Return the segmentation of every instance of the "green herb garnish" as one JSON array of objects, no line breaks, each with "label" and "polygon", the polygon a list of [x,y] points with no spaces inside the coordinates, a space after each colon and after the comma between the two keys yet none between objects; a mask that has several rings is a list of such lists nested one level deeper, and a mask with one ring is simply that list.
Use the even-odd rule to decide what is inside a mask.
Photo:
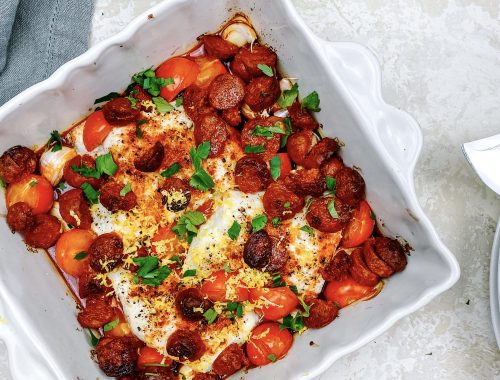
[{"label": "green herb garnish", "polygon": [[279,122],[272,126],[264,126],[258,125],[252,130],[251,134],[253,135],[265,137],[266,139],[270,139],[272,138],[274,134],[286,134],[286,132],[280,127],[280,123]]},{"label": "green herb garnish", "polygon": [[90,202],[92,204],[97,204],[99,200],[99,195],[100,193],[93,188],[89,183],[82,183],[81,188],[87,198]]},{"label": "green herb garnish", "polygon": [[180,171],[181,167],[179,163],[176,162],[171,165],[164,171],[160,173],[161,176],[167,178],[169,178],[175,174]]},{"label": "green herb garnish", "polygon": [[259,231],[263,229],[265,226],[267,222],[267,216],[263,215],[259,215],[255,217],[254,217],[251,222],[252,228],[252,232],[254,233]]},{"label": "green herb garnish", "polygon": [[211,308],[206,311],[205,311],[203,315],[208,324],[212,324],[216,319],[217,318],[217,314],[215,310],[212,308]]},{"label": "green herb garnish", "polygon": [[110,93],[102,97],[98,98],[94,101],[94,104],[97,104],[103,102],[108,101],[112,99],[116,98],[120,96],[120,94],[116,92],[110,92]]},{"label": "green herb garnish", "polygon": [[235,220],[231,226],[228,231],[228,236],[233,240],[234,240],[239,236],[241,229],[241,225]]},{"label": "green herb garnish", "polygon": [[191,243],[192,239],[196,236],[198,231],[196,226],[197,226],[205,222],[205,218],[204,214],[198,211],[188,211],[180,217],[176,225],[171,229],[178,236],[179,240],[182,240],[186,234],[186,239],[188,243]]},{"label": "green herb garnish", "polygon": [[88,256],[87,252],[81,251],[74,255],[74,259],[79,261],[82,260]]},{"label": "green herb garnish", "polygon": [[62,139],[58,131],[57,130],[53,130],[50,135],[50,138],[48,143],[50,147],[53,143],[51,151],[53,152],[60,151],[62,148]]},{"label": "green herb garnish", "polygon": [[265,64],[260,63],[256,65],[265,75],[269,77],[273,77],[274,76],[273,69],[269,66]]},{"label": "green herb garnish", "polygon": [[278,156],[274,156],[270,161],[270,169],[271,175],[274,181],[275,181],[280,177],[281,171],[281,158]]},{"label": "green herb garnish", "polygon": [[147,256],[143,257],[137,257],[132,259],[134,263],[140,267],[133,279],[135,283],[141,282],[143,284],[152,286],[157,287],[170,275],[171,271],[168,266],[159,266],[159,261],[158,257],[154,256]]},{"label": "green herb garnish", "polygon": [[156,107],[158,111],[158,112],[162,114],[171,112],[174,108],[171,104],[166,101],[163,97],[153,97],[152,100]]},{"label": "green herb garnish", "polygon": [[286,90],[282,93],[278,99],[278,103],[281,108],[285,108],[290,107],[298,96],[298,85],[299,84],[295,83],[290,90]]},{"label": "green herb garnish", "polygon": [[281,223],[281,219],[278,217],[274,217],[271,221],[271,222],[274,227],[278,227]]},{"label": "green herb garnish", "polygon": [[127,194],[132,191],[130,183],[129,182],[120,190],[119,195],[123,197]]},{"label": "green herb garnish", "polygon": [[119,324],[119,319],[116,319],[112,321],[108,323],[107,323],[103,326],[103,330],[106,332],[110,331]]},{"label": "green herb garnish", "polygon": [[202,191],[206,191],[210,189],[215,185],[212,179],[208,173],[203,169],[201,165],[203,160],[207,158],[210,152],[210,142],[202,142],[197,148],[193,147],[190,150],[189,154],[194,167],[195,171],[190,180],[190,185],[195,188]]},{"label": "green herb garnish", "polygon": [[310,236],[314,236],[315,234],[314,229],[308,225],[302,225],[304,226],[300,227],[300,230],[305,232],[309,234]]},{"label": "green herb garnish", "polygon": [[332,218],[337,219],[339,218],[339,216],[335,208],[334,201],[333,199],[329,201],[327,205],[327,208],[329,212],[332,217]]},{"label": "green herb garnish", "polygon": [[276,359],[276,355],[272,354],[268,354],[270,355],[267,355],[267,358],[272,362],[276,362],[277,358]]},{"label": "green herb garnish", "polygon": [[247,153],[254,153],[256,154],[265,152],[265,147],[262,145],[246,145],[244,149],[244,152]]},{"label": "green herb garnish", "polygon": [[196,276],[197,270],[195,269],[189,269],[185,271],[183,275],[183,278],[189,277],[193,277]]},{"label": "green herb garnish", "polygon": [[228,313],[227,312],[226,317],[230,319],[234,319],[236,317],[241,318],[243,315],[243,307],[241,303],[235,302],[228,302],[225,309]]},{"label": "green herb garnish", "polygon": [[301,105],[302,107],[314,112],[319,112],[321,109],[319,107],[320,102],[318,94],[316,91],[313,91],[302,100]]}]

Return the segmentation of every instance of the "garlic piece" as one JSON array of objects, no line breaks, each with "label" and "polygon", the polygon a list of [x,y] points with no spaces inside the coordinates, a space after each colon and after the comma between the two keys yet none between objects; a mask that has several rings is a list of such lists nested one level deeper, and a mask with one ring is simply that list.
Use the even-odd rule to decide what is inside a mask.
[{"label": "garlic piece", "polygon": [[250,24],[248,20],[243,16],[237,16],[230,21],[230,23],[221,31],[221,37],[225,40],[239,47],[244,46],[249,43],[253,43],[257,38],[256,32]]},{"label": "garlic piece", "polygon": [[65,164],[71,159],[77,155],[77,152],[72,148],[64,146],[58,151],[54,152],[50,149],[46,150],[42,155],[40,159],[40,169],[42,176],[46,178],[53,186],[57,185],[60,181],[62,177]]}]

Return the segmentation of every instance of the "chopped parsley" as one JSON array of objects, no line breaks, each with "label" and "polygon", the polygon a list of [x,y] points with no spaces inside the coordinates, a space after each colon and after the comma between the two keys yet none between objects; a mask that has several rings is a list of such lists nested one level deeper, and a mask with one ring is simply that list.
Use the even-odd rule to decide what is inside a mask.
[{"label": "chopped parsley", "polygon": [[316,91],[313,91],[303,99],[302,100],[301,105],[302,107],[314,112],[319,112],[321,109],[319,107],[320,102],[318,94]]},{"label": "chopped parsley", "polygon": [[176,255],[170,258],[171,261],[176,263],[177,267],[182,267],[183,263],[179,256]]},{"label": "chopped parsley", "polygon": [[29,182],[29,186],[32,187],[33,187],[37,186],[38,182],[35,180],[33,180]]},{"label": "chopped parsley", "polygon": [[326,176],[325,179],[326,184],[327,188],[331,193],[333,195],[335,195],[336,191],[336,178],[333,178],[329,176]]},{"label": "chopped parsley", "polygon": [[136,126],[136,135],[138,139],[142,139],[143,138],[143,134],[142,131],[139,126]]},{"label": "chopped parsley", "polygon": [[279,155],[275,156],[270,160],[270,169],[271,175],[274,181],[275,181],[280,177],[281,171],[281,159]]},{"label": "chopped parsley", "polygon": [[6,188],[6,183],[1,177],[0,179],[0,187],[2,188]]},{"label": "chopped parsley", "polygon": [[178,96],[175,101],[175,106],[178,107],[182,106],[183,104],[183,96]]},{"label": "chopped parsley", "polygon": [[271,222],[274,227],[278,227],[281,223],[281,219],[278,217],[274,217],[271,221]]},{"label": "chopped parsley", "polygon": [[171,165],[164,171],[160,173],[161,176],[167,178],[171,177],[172,176],[180,171],[181,167],[179,163],[176,162]]},{"label": "chopped parsley", "polygon": [[189,154],[194,167],[195,171],[190,180],[190,185],[195,188],[202,191],[206,191],[214,187],[215,184],[209,174],[203,169],[201,165],[203,160],[207,158],[210,152],[210,142],[202,142],[197,148],[193,147],[190,150]]},{"label": "chopped parsley", "polygon": [[136,74],[132,77],[132,81],[140,85],[146,91],[154,97],[157,97],[160,93],[161,88],[174,83],[173,78],[157,78],[155,72],[151,68],[146,70],[145,70]]},{"label": "chopped parsley", "polygon": [[243,315],[243,307],[241,303],[237,302],[228,302],[225,309],[227,311],[226,316],[226,317],[230,319],[234,319],[236,317],[241,318]]},{"label": "chopped parsley", "polygon": [[268,356],[267,354],[267,359],[268,359],[272,362],[276,362],[277,359],[275,354],[269,354]]},{"label": "chopped parsley", "polygon": [[206,311],[205,311],[203,315],[208,324],[211,324],[216,320],[217,316],[217,312],[212,308],[211,308]]},{"label": "chopped parsley", "polygon": [[284,90],[283,92],[278,99],[278,103],[281,108],[285,108],[290,107],[298,96],[298,85],[299,84],[295,83],[290,90]]},{"label": "chopped parsley", "polygon": [[310,236],[314,236],[315,234],[314,229],[308,225],[302,225],[304,226],[300,227],[300,230],[305,232],[309,234]]},{"label": "chopped parsley", "polygon": [[332,218],[337,219],[339,218],[339,216],[335,208],[334,201],[333,199],[329,201],[327,205],[327,208],[329,212],[332,217]]},{"label": "chopped parsley", "polygon": [[140,119],[142,120],[138,120],[136,123],[136,126],[140,126],[147,123],[148,121],[148,119]]},{"label": "chopped parsley", "polygon": [[131,108],[135,110],[137,109],[137,99],[131,96],[129,96],[125,99],[128,99],[131,104]]},{"label": "chopped parsley", "polygon": [[232,239],[230,240],[234,240],[239,236],[241,229],[241,225],[235,220],[231,226],[228,231],[228,236]]},{"label": "chopped parsley", "polygon": [[270,139],[272,138],[274,134],[286,134],[286,132],[280,127],[280,123],[279,122],[272,126],[264,126],[258,125],[253,129],[251,133],[252,135],[265,137],[266,139]]},{"label": "chopped parsley", "polygon": [[288,117],[284,119],[283,122],[285,126],[285,132],[283,136],[281,136],[281,140],[280,147],[283,148],[286,146],[288,138],[291,135],[292,131],[291,121]]},{"label": "chopped parsley", "polygon": [[280,330],[286,329],[290,329],[294,332],[299,332],[304,329],[305,325],[304,322],[304,318],[300,312],[296,312],[296,313],[285,316],[279,326]]},{"label": "chopped parsley", "polygon": [[286,283],[283,279],[279,273],[274,273],[272,279],[274,288],[275,287],[285,287],[286,285]]},{"label": "chopped parsley", "polygon": [[108,153],[97,157],[96,160],[96,170],[101,174],[106,174],[110,176],[114,175],[118,169],[118,167],[114,161],[111,153],[109,151]]},{"label": "chopped parsley", "polygon": [[100,338],[98,336],[94,335],[93,331],[90,329],[89,328],[90,338],[90,343],[92,347],[96,347],[100,340]]},{"label": "chopped parsley", "polygon": [[119,319],[116,319],[112,321],[108,323],[107,323],[103,326],[103,330],[106,332],[110,331],[119,324]]},{"label": "chopped parsley", "polygon": [[132,259],[134,263],[140,267],[133,279],[135,283],[141,282],[141,283],[146,285],[150,285],[154,287],[158,287],[171,273],[171,269],[167,266],[159,266],[159,261],[158,257],[154,256],[147,256],[143,257],[137,257]]},{"label": "chopped parsley", "polygon": [[252,232],[254,233],[259,231],[263,229],[265,226],[267,222],[267,216],[261,214],[253,218],[251,222],[252,228]]},{"label": "chopped parsley", "polygon": [[171,112],[174,108],[171,104],[166,101],[163,97],[153,97],[152,100],[156,107],[158,111],[158,112],[162,114]]},{"label": "chopped parsley", "polygon": [[286,201],[283,205],[283,206],[285,209],[289,209],[291,207],[291,203],[288,201]]},{"label": "chopped parsley", "polygon": [[61,181],[57,186],[60,190],[64,190],[66,187],[66,185],[64,181]]},{"label": "chopped parsley", "polygon": [[111,92],[106,95],[102,97],[98,98],[94,101],[94,105],[103,102],[108,101],[112,99],[116,98],[120,96],[120,94],[116,92]]},{"label": "chopped parsley", "polygon": [[119,193],[121,197],[123,197],[127,194],[132,191],[131,186],[129,181],[120,191]]},{"label": "chopped parsley", "polygon": [[254,153],[256,154],[265,152],[265,147],[262,145],[246,145],[244,149],[244,152],[247,153]]},{"label": "chopped parsley", "polygon": [[81,188],[87,198],[90,202],[92,204],[97,204],[99,200],[99,195],[100,193],[93,188],[89,183],[82,183]]},{"label": "chopped parsley", "polygon": [[185,271],[183,275],[183,278],[189,277],[193,277],[196,276],[197,270],[195,269],[189,269]]},{"label": "chopped parsley", "polygon": [[223,268],[225,273],[230,273],[234,271],[230,268],[229,263],[225,262]]},{"label": "chopped parsley", "polygon": [[370,211],[370,216],[371,220],[375,220],[374,221],[376,220],[376,216],[374,212],[371,210]]},{"label": "chopped parsley", "polygon": [[274,76],[273,69],[269,66],[265,64],[260,63],[256,65],[265,75],[269,77],[273,77]]},{"label": "chopped parsley", "polygon": [[198,230],[196,226],[200,225],[205,222],[205,218],[204,214],[198,211],[188,211],[179,218],[176,225],[171,229],[178,236],[179,240],[182,240],[186,234],[186,239],[188,243],[191,243],[193,238],[197,235]]},{"label": "chopped parsley", "polygon": [[291,289],[294,294],[298,295],[298,291],[297,286],[293,285],[292,285],[287,286]]},{"label": "chopped parsley", "polygon": [[74,255],[74,259],[79,261],[82,260],[88,256],[87,252],[83,251],[81,251]]},{"label": "chopped parsley", "polygon": [[48,143],[50,148],[51,145],[52,147],[51,151],[54,152],[60,151],[62,148],[62,139],[58,131],[57,130],[53,130],[50,135],[50,138]]}]

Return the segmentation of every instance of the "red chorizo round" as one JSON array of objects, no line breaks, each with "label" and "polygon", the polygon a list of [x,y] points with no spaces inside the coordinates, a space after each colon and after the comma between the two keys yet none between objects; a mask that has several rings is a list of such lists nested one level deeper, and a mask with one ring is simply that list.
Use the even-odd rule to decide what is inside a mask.
[{"label": "red chorizo round", "polygon": [[209,87],[208,98],[210,105],[216,109],[220,110],[224,110],[239,106],[245,95],[245,85],[242,79],[235,75],[227,73],[218,76],[212,81]]},{"label": "red chorizo round", "polygon": [[350,269],[352,262],[349,254],[342,250],[337,252],[333,258],[329,260],[321,271],[323,278],[327,281],[339,281],[344,280],[350,277]]},{"label": "red chorizo round", "polygon": [[391,266],[386,263],[376,254],[374,244],[374,239],[368,239],[365,243],[363,247],[363,257],[366,264],[369,269],[380,277],[385,278],[390,277],[394,272]]},{"label": "red chorizo round", "polygon": [[118,97],[107,102],[102,108],[103,113],[105,118],[110,124],[115,125],[121,126],[126,125],[135,121],[139,117],[140,113],[140,105],[136,103],[135,108],[131,102],[128,98]]},{"label": "red chorizo round", "polygon": [[177,294],[175,302],[177,309],[183,318],[190,321],[196,321],[204,319],[204,314],[207,310],[211,308],[213,304],[209,299],[204,297],[200,290],[197,288],[187,288],[182,290]]},{"label": "red chorizo round", "polygon": [[100,187],[102,180],[92,177],[85,177],[73,169],[84,167],[91,169],[95,169],[95,160],[91,156],[87,155],[82,155],[84,156],[77,155],[67,162],[65,165],[63,173],[63,177],[66,182],[73,187],[80,188],[83,183],[87,183],[91,185],[96,190]]},{"label": "red chorizo round", "polygon": [[241,61],[245,68],[247,74],[249,78],[258,77],[264,75],[258,66],[260,64],[264,64],[268,66],[276,73],[277,54],[268,48],[257,43],[248,46],[242,47],[236,55],[234,60]]},{"label": "red chorizo round", "polygon": [[7,183],[14,182],[24,175],[31,174],[36,170],[37,164],[37,155],[30,149],[23,146],[14,146],[5,151],[0,158],[0,177]]},{"label": "red chorizo round", "polygon": [[285,267],[289,257],[287,251],[285,244],[279,239],[274,237],[270,237],[272,244],[272,250],[271,255],[267,264],[264,269],[267,272],[273,273],[282,271]]},{"label": "red chorizo round", "polygon": [[238,344],[234,343],[225,348],[218,356],[213,363],[213,371],[218,375],[224,377],[230,376],[242,368],[248,365],[248,360],[242,348]]},{"label": "red chorizo round", "polygon": [[96,279],[98,272],[94,271],[92,268],[88,267],[78,278],[78,293],[81,298],[86,298],[91,295],[95,295],[100,294],[104,291],[104,287],[102,285],[100,280]]},{"label": "red chorizo round", "polygon": [[284,131],[283,123],[281,118],[273,117],[266,118],[258,118],[247,121],[245,124],[241,134],[241,142],[244,148],[247,146],[263,146],[265,151],[260,155],[266,161],[272,158],[280,148],[281,140],[281,134],[277,133],[273,133],[271,138],[256,134],[255,130],[257,126],[265,127],[278,126]]},{"label": "red chorizo round", "polygon": [[189,361],[194,361],[198,359],[202,356],[206,349],[205,345],[199,333],[195,331],[187,330],[181,330],[177,330],[168,338],[166,347],[167,349],[167,353],[172,356],[177,357],[182,361],[188,360]]},{"label": "red chorizo round", "polygon": [[33,224],[28,227],[25,231],[24,238],[26,244],[35,248],[41,248],[48,249],[54,245],[60,237],[62,228],[61,223],[57,218],[51,215],[43,214],[39,214],[34,216]]},{"label": "red chorizo round", "polygon": [[122,261],[123,251],[123,243],[121,238],[116,233],[105,233],[97,237],[88,249],[88,254],[90,258],[90,263],[91,268],[98,272],[109,271],[116,267]]},{"label": "red chorizo round", "polygon": [[229,125],[222,119],[216,115],[203,115],[195,126],[194,133],[195,141],[197,145],[207,141],[210,142],[210,157],[215,157],[221,154],[224,150],[227,141],[229,137],[228,128],[229,130]]},{"label": "red chorizo round", "polygon": [[210,114],[215,114],[216,111],[210,105],[208,101],[208,88],[202,88],[195,85],[191,85],[184,90],[183,97],[183,107],[188,117],[196,123],[199,118],[205,115]]},{"label": "red chorizo round", "polygon": [[252,79],[245,89],[245,102],[253,111],[258,112],[262,111],[272,106],[280,96],[281,92],[278,80],[274,77],[263,76]]},{"label": "red chorizo round", "polygon": [[295,193],[301,196],[309,195],[314,196],[318,196],[322,194],[326,189],[325,177],[322,174],[319,169],[300,169],[290,173],[285,179],[284,182],[287,187]]},{"label": "red chorizo round", "polygon": [[376,237],[374,240],[374,245],[376,254],[396,272],[404,270],[407,264],[407,258],[403,248],[399,242],[395,239],[391,239],[386,237]]},{"label": "red chorizo round", "polygon": [[321,164],[325,161],[334,156],[337,151],[339,147],[337,142],[333,139],[325,137],[312,147],[305,160],[303,165],[307,168],[320,168]]},{"label": "red chorizo round", "polygon": [[363,178],[357,171],[352,169],[348,167],[344,167],[336,176],[336,196],[341,199],[352,207],[357,207],[360,201],[364,198],[365,194],[365,183]]},{"label": "red chorizo round", "polygon": [[292,161],[299,165],[304,165],[306,161],[306,158],[313,145],[313,142],[315,138],[313,132],[310,130],[302,130],[304,131],[297,132],[290,135],[287,141],[287,151]]},{"label": "red chorizo round", "polygon": [[23,202],[17,202],[9,207],[7,213],[6,220],[9,227],[13,232],[22,232],[32,227],[34,223],[34,219],[31,208],[27,203]]},{"label": "red chorizo round", "polygon": [[206,373],[198,373],[194,376],[193,380],[220,380],[220,377],[214,374]]},{"label": "red chorizo round", "polygon": [[353,279],[357,282],[362,285],[369,286],[375,286],[380,280],[379,276],[371,271],[367,266],[364,261],[363,254],[363,250],[360,248],[354,250],[351,254],[352,265],[351,266],[350,273]]},{"label": "red chorizo round", "polygon": [[330,177],[335,178],[340,171],[341,170],[345,167],[342,160],[339,156],[335,156],[329,159],[328,159],[321,164],[320,169],[323,174]]},{"label": "red chorizo round", "polygon": [[[306,218],[310,226],[320,231],[333,233],[342,230],[350,220],[352,211],[348,204],[337,198],[331,197],[323,197],[315,199],[312,201],[308,212]],[[333,218],[328,208],[330,204],[333,209],[339,217]]]},{"label": "red chorizo round", "polygon": [[97,329],[103,327],[107,323],[112,321],[115,316],[115,313],[113,308],[110,304],[108,299],[102,295],[90,295],[86,300],[85,308],[79,312],[77,317],[78,321],[82,327],[87,328],[92,328]]},{"label": "red chorizo round", "polygon": [[315,299],[310,307],[309,316],[304,318],[305,327],[318,329],[324,327],[329,324],[337,317],[338,313],[338,309],[334,302],[319,299]]},{"label": "red chorizo round", "polygon": [[183,210],[188,206],[191,199],[191,189],[188,182],[185,180],[174,177],[166,178],[159,188],[158,190],[161,196],[161,200],[163,205],[170,211],[177,212]]},{"label": "red chorizo round", "polygon": [[295,129],[299,129],[316,130],[319,126],[318,122],[314,118],[307,109],[303,108],[300,103],[297,101],[292,104],[292,106],[288,107],[289,114],[291,121],[292,127]]},{"label": "red chorizo round", "polygon": [[114,377],[130,375],[134,373],[135,368],[138,357],[138,349],[141,345],[136,338],[124,336],[110,339],[102,339],[96,347],[96,353],[99,366],[101,369],[107,376]]},{"label": "red chorizo round", "polygon": [[265,230],[260,230],[260,231],[253,233],[249,238],[245,244],[243,252],[243,258],[245,262],[248,266],[252,268],[263,269],[267,265],[272,254],[273,244],[272,246],[272,241],[268,234]]},{"label": "red chorizo round", "polygon": [[231,62],[230,64],[230,68],[232,73],[239,76],[241,78],[246,82],[250,81],[251,77],[252,78],[242,60],[241,55],[237,54],[236,54],[234,58]]},{"label": "red chorizo round", "polygon": [[235,127],[242,123],[242,119],[239,107],[234,107],[232,108],[226,109],[222,111],[222,115],[221,116],[230,126]]},{"label": "red chorizo round", "polygon": [[289,189],[281,182],[275,182],[268,187],[263,197],[263,204],[267,215],[271,218],[278,217],[282,220],[290,219],[302,209],[305,203],[303,197],[299,196]]},{"label": "red chorizo round", "polygon": [[134,167],[138,170],[142,172],[153,172],[157,170],[160,166],[163,160],[164,156],[164,148],[161,142],[157,141],[151,146],[141,149],[140,155],[134,161]]},{"label": "red chorizo round", "polygon": [[202,37],[202,41],[204,45],[206,51],[208,55],[213,56],[221,60],[227,60],[233,57],[239,52],[239,47],[225,40],[218,36],[212,35],[207,35]]},{"label": "red chorizo round", "polygon": [[110,211],[114,212],[119,210],[128,211],[134,208],[137,204],[137,198],[136,194],[132,191],[127,192],[124,196],[120,195],[121,190],[125,187],[123,184],[110,180],[104,184],[101,188],[100,198],[100,202],[104,207]]},{"label": "red chorizo round", "polygon": [[256,156],[244,156],[236,163],[234,175],[236,185],[239,187],[239,190],[245,193],[253,193],[265,190],[271,181],[271,174],[265,162],[260,158]]},{"label": "red chorizo round", "polygon": [[59,202],[59,209],[61,216],[65,222],[75,227],[83,229],[91,229],[92,217],[88,204],[84,198],[82,190],[78,189],[72,189],[60,195],[58,200]]}]

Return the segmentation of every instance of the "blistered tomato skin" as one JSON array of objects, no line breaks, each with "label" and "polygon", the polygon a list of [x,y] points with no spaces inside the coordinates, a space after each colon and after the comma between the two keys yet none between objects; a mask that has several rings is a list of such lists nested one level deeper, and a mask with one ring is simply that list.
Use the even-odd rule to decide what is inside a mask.
[{"label": "blistered tomato skin", "polygon": [[261,366],[269,364],[284,357],[291,347],[293,340],[292,334],[286,329],[280,329],[279,323],[273,322],[265,322],[256,327],[253,331],[246,346],[247,355],[250,362],[256,366]]},{"label": "blistered tomato skin", "polygon": [[47,212],[52,208],[54,200],[53,190],[52,186],[44,177],[33,174],[29,174],[16,181],[11,183],[7,188],[6,195],[7,208],[16,203],[21,202],[28,204],[31,208],[33,215],[42,214]]},{"label": "blistered tomato skin", "polygon": [[91,230],[75,229],[63,233],[56,244],[56,250],[55,259],[60,268],[66,273],[75,277],[82,275],[89,263],[88,249],[96,237],[95,233]]}]

